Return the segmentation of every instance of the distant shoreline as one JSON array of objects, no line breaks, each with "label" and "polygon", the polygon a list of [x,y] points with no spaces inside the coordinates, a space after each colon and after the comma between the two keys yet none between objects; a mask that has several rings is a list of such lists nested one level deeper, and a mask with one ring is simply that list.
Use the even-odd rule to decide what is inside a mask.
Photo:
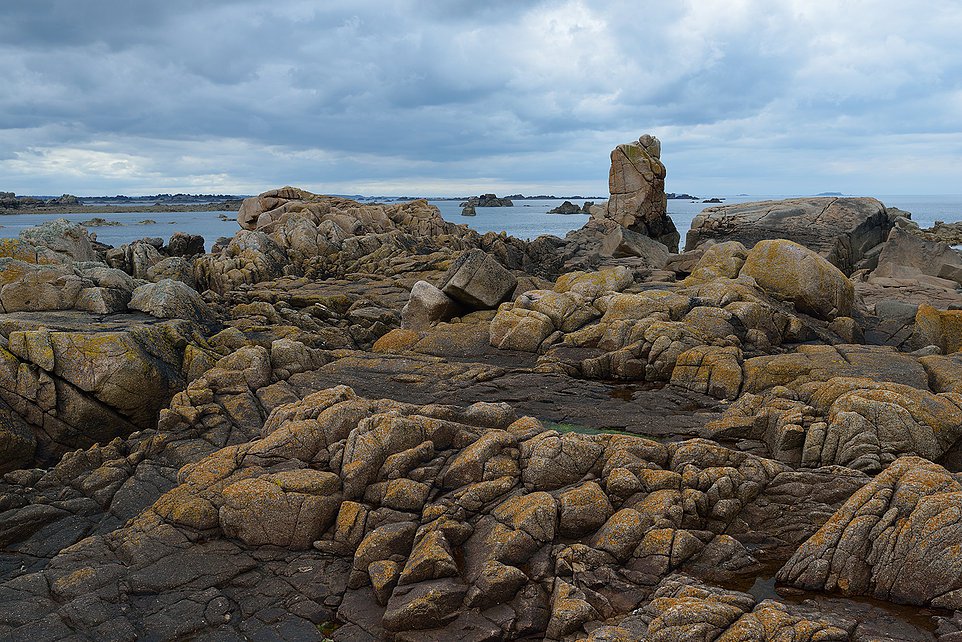
[{"label": "distant shoreline", "polygon": [[0,208],[0,215],[37,214],[78,214],[82,215],[91,214],[140,213],[202,212],[217,212],[224,211],[235,212],[239,210],[241,201],[224,201],[215,203],[189,203],[177,204],[124,206],[112,205],[41,205],[32,207],[8,208]]}]

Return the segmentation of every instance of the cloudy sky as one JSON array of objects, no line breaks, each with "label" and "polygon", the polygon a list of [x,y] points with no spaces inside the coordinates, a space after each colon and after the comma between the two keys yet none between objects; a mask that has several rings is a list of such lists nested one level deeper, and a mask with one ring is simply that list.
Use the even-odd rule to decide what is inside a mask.
[{"label": "cloudy sky", "polygon": [[956,0],[908,2],[889,0],[701,0],[668,2],[476,0],[2,0],[0,12],[0,190],[22,194],[254,193],[287,183],[332,193],[451,195],[485,191],[598,195],[607,193],[608,152],[647,131],[661,137],[670,190],[700,194],[798,194],[825,191],[871,194],[962,194],[962,4]]}]

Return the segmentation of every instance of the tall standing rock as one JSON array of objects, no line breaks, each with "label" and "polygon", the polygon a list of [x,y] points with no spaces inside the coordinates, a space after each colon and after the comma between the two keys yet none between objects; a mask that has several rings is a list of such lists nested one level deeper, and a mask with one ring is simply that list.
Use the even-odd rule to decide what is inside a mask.
[{"label": "tall standing rock", "polygon": [[657,137],[645,134],[635,142],[618,145],[611,153],[611,166],[609,176],[609,187],[610,195],[605,216],[626,228],[662,242],[673,252],[677,252],[680,236],[667,213],[667,201],[664,189],[665,185],[666,168],[660,160],[661,145]]}]

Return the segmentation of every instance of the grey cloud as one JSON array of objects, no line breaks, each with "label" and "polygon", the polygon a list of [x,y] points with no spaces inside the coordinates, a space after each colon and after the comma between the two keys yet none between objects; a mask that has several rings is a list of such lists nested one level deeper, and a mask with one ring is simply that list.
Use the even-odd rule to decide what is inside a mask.
[{"label": "grey cloud", "polygon": [[[38,149],[98,150],[144,157],[142,183],[192,181],[198,169],[177,160],[183,155],[209,154],[212,180],[252,184],[316,180],[330,186],[411,181],[433,178],[450,185],[487,178],[507,184],[595,184],[603,192],[609,147],[652,128],[663,135],[671,176],[697,184],[731,171],[733,185],[750,176],[760,184],[791,183],[803,167],[826,155],[877,145],[889,135],[938,134],[927,142],[933,154],[959,153],[945,138],[962,129],[959,110],[962,57],[953,43],[961,15],[949,2],[932,4],[928,27],[910,8],[873,6],[863,22],[839,20],[839,5],[820,0],[805,5],[836,20],[811,20],[788,4],[752,2],[723,7],[716,3],[668,3],[639,10],[636,2],[417,2],[410,0],[317,3],[304,0],[172,1],[164,2],[13,0],[0,10],[0,83],[16,90],[0,93],[0,144],[8,153],[0,162],[0,184],[28,180],[11,158],[34,158]],[[139,189],[136,175],[124,179],[124,189]]]}]

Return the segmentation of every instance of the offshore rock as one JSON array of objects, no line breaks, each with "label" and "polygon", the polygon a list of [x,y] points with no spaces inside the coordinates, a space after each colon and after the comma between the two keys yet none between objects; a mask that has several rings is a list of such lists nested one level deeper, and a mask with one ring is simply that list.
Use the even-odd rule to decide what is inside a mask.
[{"label": "offshore rock", "polygon": [[513,202],[508,198],[502,198],[493,193],[489,193],[474,197],[470,197],[467,201],[460,203],[459,207],[470,208],[481,207],[513,207]]}]

